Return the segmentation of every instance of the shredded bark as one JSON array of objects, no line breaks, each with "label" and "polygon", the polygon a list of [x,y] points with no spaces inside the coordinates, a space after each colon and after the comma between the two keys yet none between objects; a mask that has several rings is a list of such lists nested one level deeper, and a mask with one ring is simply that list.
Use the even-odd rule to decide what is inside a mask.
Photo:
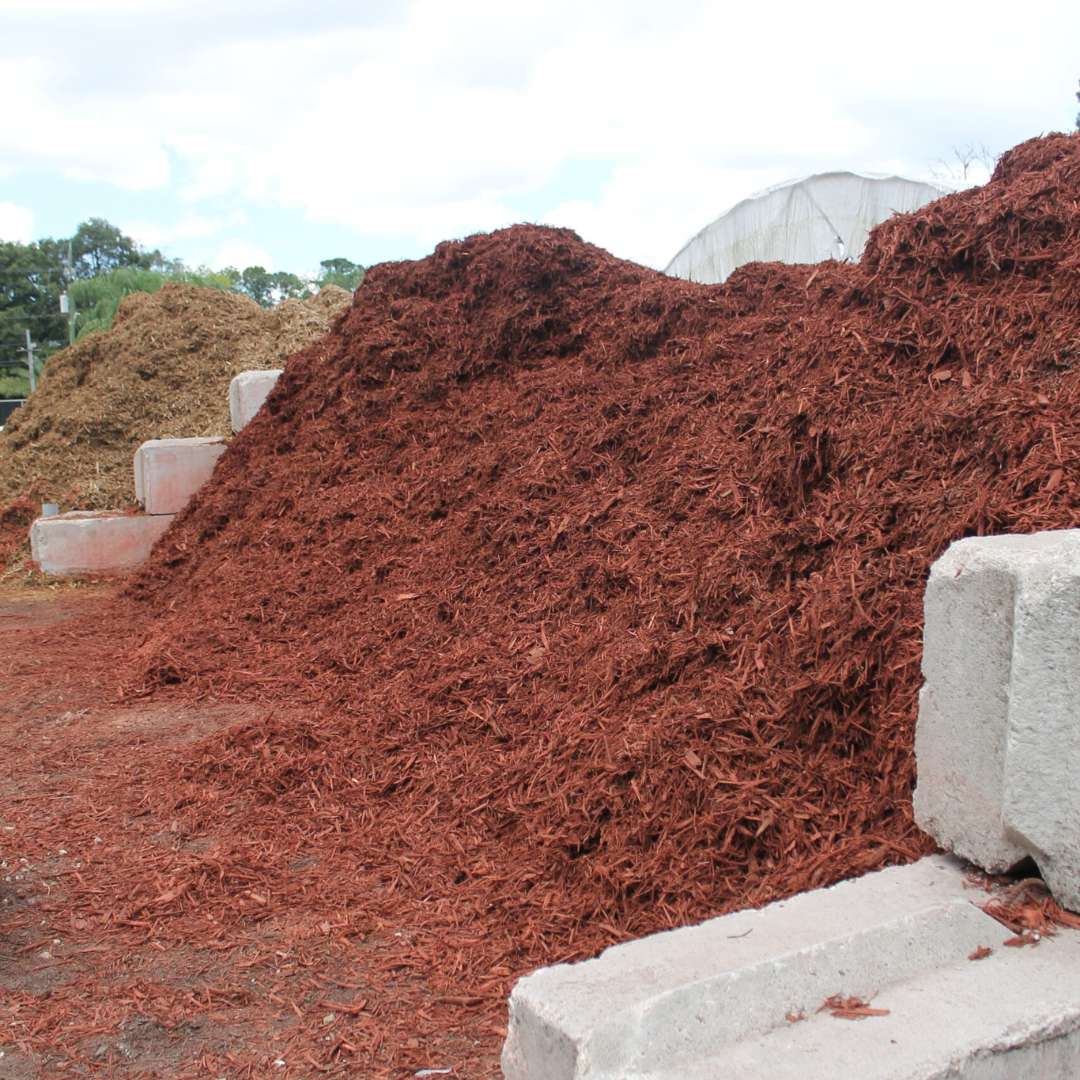
[{"label": "shredded bark", "polygon": [[1036,945],[1043,937],[1054,936],[1060,928],[1080,929],[1080,916],[1062,908],[1053,897],[1042,879],[1026,879],[1000,890],[981,907],[986,913],[1014,932],[1015,936],[1003,941],[1006,946]]},{"label": "shredded bark", "polygon": [[828,1011],[831,1016],[835,1018],[851,1020],[860,1020],[873,1017],[880,1017],[890,1015],[890,1009],[872,1007],[862,998],[855,996],[846,997],[841,994],[835,994],[827,998],[819,1008],[817,1012]]}]

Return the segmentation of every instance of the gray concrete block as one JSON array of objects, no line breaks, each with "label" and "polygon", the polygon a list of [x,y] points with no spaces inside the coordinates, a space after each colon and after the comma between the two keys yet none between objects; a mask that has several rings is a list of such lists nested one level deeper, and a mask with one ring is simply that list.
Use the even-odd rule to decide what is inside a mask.
[{"label": "gray concrete block", "polygon": [[73,512],[36,519],[31,528],[31,551],[33,560],[43,574],[66,577],[122,574],[135,568],[146,560],[154,544],[172,523],[173,515],[122,514],[114,512]]},{"label": "gray concrete block", "polygon": [[1026,855],[1023,847],[1007,839],[1000,815],[1003,803],[1016,583],[1012,570],[999,548],[974,539],[954,543],[932,567],[924,598],[923,687],[920,694],[915,749],[918,779],[914,797],[915,820],[944,847],[996,873],[1010,867]]},{"label": "gray concrete block", "polygon": [[281,369],[244,371],[232,379],[229,390],[229,402],[232,430],[238,433],[254,416],[263,404],[282,373]]},{"label": "gray concrete block", "polygon": [[[778,1027],[759,1040],[749,1041],[693,1061],[672,1062],[666,1069],[640,1076],[635,1080],[832,1080],[1073,1080],[1080,1075],[1080,934],[1073,932],[1046,941],[1036,949],[995,948],[992,957],[976,962],[962,961],[881,991],[872,1005],[889,1010],[889,1015],[855,1022],[836,1019],[827,1013],[810,1013],[805,1021]],[[1007,931],[990,929],[990,941],[996,946]]]},{"label": "gray concrete block", "polygon": [[[940,855],[770,905],[614,947],[592,961],[543,969],[519,981],[510,997],[510,1026],[501,1061],[506,1080],[712,1080],[716,1077],[833,1080],[837,1077],[921,1080],[949,1077],[988,1080],[1080,1076],[1080,933],[1067,931],[1033,949],[999,948],[1009,932],[975,906],[986,895],[967,885],[963,865]],[[818,1011],[826,998],[837,993],[869,999],[889,1015],[853,1022]],[[990,958],[974,962],[968,958],[982,944],[995,950]]]},{"label": "gray concrete block", "polygon": [[953,545],[932,569],[926,593],[923,672],[925,677],[915,738],[918,781],[914,797],[915,820],[943,846],[993,872],[1006,869],[1028,854],[1034,858],[1056,898],[1067,907],[1080,910],[1080,571],[1080,529],[1025,535],[966,539]]},{"label": "gray concrete block", "polygon": [[148,440],[140,446],[134,458],[135,497],[148,515],[175,514],[184,508],[198,489],[210,479],[217,461],[226,449],[225,439],[219,437]]},{"label": "gray concrete block", "polygon": [[1025,575],[1016,603],[1010,710],[1006,750],[1006,775],[1002,816],[1008,838],[1032,855],[1053,895],[1064,906],[1080,912],[1080,530],[1040,552],[1037,560]]},{"label": "gray concrete block", "polygon": [[951,859],[939,857],[799,896],[760,910],[742,912],[614,947],[592,961],[543,969],[519,981],[511,994],[509,1034],[503,1051],[503,1071],[508,1080],[605,1080],[653,1072],[672,1061],[699,1058],[784,1025],[786,1014],[815,1010],[830,994],[873,995],[883,986],[932,970],[940,963],[965,958],[985,938],[987,917],[971,905],[962,878]]}]

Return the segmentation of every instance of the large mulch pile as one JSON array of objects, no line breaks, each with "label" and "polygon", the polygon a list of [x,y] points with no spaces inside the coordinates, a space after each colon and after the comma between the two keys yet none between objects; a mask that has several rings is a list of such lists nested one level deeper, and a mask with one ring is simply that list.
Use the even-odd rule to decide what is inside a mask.
[{"label": "large mulch pile", "polygon": [[[137,810],[186,841],[173,851],[121,847],[71,892],[71,911],[107,920],[115,933],[145,933],[156,941],[254,940],[252,928],[304,915],[341,943],[391,941],[383,982],[367,970],[339,1042],[322,1043],[314,1016],[295,1043],[329,1072],[418,1068],[424,1041],[448,1030],[479,1032],[496,1046],[503,998],[514,977],[540,964],[590,955],[608,944],[914,858],[930,848],[909,814],[923,588],[929,566],[951,541],[972,534],[1067,527],[1077,524],[1080,406],[1080,137],[1054,136],[1025,143],[1003,158],[991,182],[878,227],[859,265],[748,266],[721,287],[694,286],[618,260],[565,231],[525,226],[441,246],[425,261],[376,266],[328,341],[292,359],[273,394],[127,591],[136,636],[121,674],[125,698],[261,702],[257,715],[147,768]],[[385,979],[406,977],[427,987],[426,1005],[393,1011]]]},{"label": "large mulch pile", "polygon": [[230,379],[241,370],[282,366],[286,357],[323,336],[351,298],[348,291],[331,286],[309,301],[288,301],[267,311],[243,296],[186,284],[168,284],[156,293],[133,293],[122,301],[113,326],[107,332],[93,333],[51,357],[38,390],[11,417],[0,437],[0,506],[22,497],[60,502],[65,509],[107,509],[133,504],[132,456],[141,442],[153,438],[229,434],[227,392]]}]

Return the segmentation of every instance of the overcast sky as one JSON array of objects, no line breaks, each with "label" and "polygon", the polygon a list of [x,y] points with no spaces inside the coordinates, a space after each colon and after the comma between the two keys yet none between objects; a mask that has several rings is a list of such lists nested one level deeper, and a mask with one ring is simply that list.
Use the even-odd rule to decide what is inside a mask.
[{"label": "overcast sky", "polygon": [[825,169],[846,168],[928,177],[961,146],[1000,152],[1026,137],[1074,127],[1080,59],[1080,2],[918,2],[725,3],[705,0],[247,0],[0,0],[0,240],[68,234],[87,216],[105,216],[144,243],[195,264],[313,271],[321,258],[343,255],[362,263],[423,255],[438,241],[523,220],[564,224],[621,256],[662,267],[690,235],[739,199],[768,184]]}]

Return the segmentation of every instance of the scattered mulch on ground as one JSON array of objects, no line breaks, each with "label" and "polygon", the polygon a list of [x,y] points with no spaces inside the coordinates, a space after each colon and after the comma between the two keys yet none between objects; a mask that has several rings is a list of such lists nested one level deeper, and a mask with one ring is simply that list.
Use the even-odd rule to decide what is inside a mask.
[{"label": "scattered mulch on ground", "polygon": [[[192,933],[175,921],[158,934],[156,915],[143,919],[144,896],[109,897],[97,884],[136,864],[151,879],[179,859],[203,873],[247,874],[218,860],[232,849],[231,822],[190,834],[181,814],[162,821],[150,809],[157,778],[211,734],[266,711],[255,705],[109,704],[103,691],[126,631],[109,619],[108,593],[101,586],[57,587],[0,591],[0,829],[0,1076],[36,1080],[91,1075],[135,1080],[264,1076],[298,1080],[324,1075],[373,1077],[404,1074],[387,1061],[453,1071],[454,1077],[494,1077],[503,1018],[498,1004],[461,994],[448,1000],[411,967],[411,928],[405,922],[383,931],[364,921],[341,922],[338,896],[314,896],[291,912],[264,912],[256,886],[236,914],[208,935],[205,922]],[[461,1011],[462,1023],[440,1023],[447,1007]],[[163,882],[152,899],[167,904],[170,888]],[[285,872],[304,874],[303,863]]]},{"label": "scattered mulch on ground", "polygon": [[[101,780],[111,857],[64,888],[71,917],[94,918],[113,943],[151,939],[166,949],[243,942],[263,964],[275,955],[254,931],[291,919],[291,948],[313,949],[324,924],[343,941],[394,943],[385,973],[422,988],[418,1000],[366,969],[356,992],[379,1013],[339,1015],[341,1043],[317,1038],[313,1004],[303,1003],[290,1047],[332,1075],[408,1076],[440,1033],[480,1034],[476,1063],[497,1049],[505,993],[515,977],[539,964],[590,956],[608,944],[911,859],[930,849],[909,813],[923,587],[929,566],[951,541],[968,535],[1076,525],[1080,406],[1080,137],[1054,136],[1025,143],[1004,157],[991,183],[878,227],[860,265],[748,266],[719,287],[680,282],[618,260],[564,231],[524,226],[439,247],[428,260],[375,267],[327,341],[293,358],[264,409],[239,437],[109,618],[133,626],[111,676],[125,702],[244,703],[257,711],[182,749],[152,754],[138,784]],[[23,1005],[27,1049],[62,1043],[74,991]],[[156,850],[118,840],[136,814],[185,838],[185,847]],[[251,1044],[236,1059],[254,1075],[276,1075]]]},{"label": "scattered mulch on ground", "polygon": [[1063,908],[1056,902],[1041,878],[1026,878],[1019,881],[997,880],[990,878],[984,886],[992,897],[983,905],[983,910],[1013,932],[1015,936],[1002,942],[1007,946],[1034,945],[1045,937],[1053,937],[1060,928],[1080,929],[1080,916]]},{"label": "scattered mulch on ground", "polygon": [[123,299],[112,329],[87,336],[50,358],[39,388],[11,418],[0,436],[0,506],[25,497],[36,506],[43,500],[57,501],[66,509],[117,509],[133,504],[132,456],[139,445],[149,438],[229,434],[227,391],[230,378],[241,370],[282,366],[287,356],[323,336],[350,299],[350,293],[332,286],[308,302],[291,300],[266,311],[246,297],[191,285],[169,284],[155,294],[135,293]]}]

